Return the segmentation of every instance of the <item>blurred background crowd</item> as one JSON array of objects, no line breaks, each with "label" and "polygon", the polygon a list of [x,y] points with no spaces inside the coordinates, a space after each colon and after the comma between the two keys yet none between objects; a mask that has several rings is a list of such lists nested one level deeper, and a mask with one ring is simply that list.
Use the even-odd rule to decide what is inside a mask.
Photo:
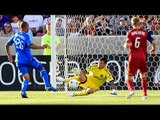
[{"label": "blurred background crowd", "polygon": [[[68,36],[76,37],[79,36],[108,36],[115,35],[113,36],[122,35],[126,35],[128,31],[132,28],[131,23],[131,19],[133,15],[67,15],[66,17],[63,15],[56,15],[56,35],[59,36],[64,36],[66,32],[67,37]],[[28,22],[30,29],[29,33],[30,37],[41,36],[42,36],[47,33],[46,32],[46,28],[45,27],[46,23],[51,21],[51,16],[49,15],[0,15],[0,37],[9,37],[16,33],[19,29],[19,21],[24,21]],[[148,31],[153,35],[159,35],[160,33],[160,15],[135,15],[133,16],[138,16],[142,22],[144,28]]]}]

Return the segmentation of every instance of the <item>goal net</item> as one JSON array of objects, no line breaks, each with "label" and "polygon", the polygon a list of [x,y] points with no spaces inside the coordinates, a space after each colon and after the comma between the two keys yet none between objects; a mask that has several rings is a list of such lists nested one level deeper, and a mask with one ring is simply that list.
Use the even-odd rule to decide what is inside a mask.
[{"label": "goal net", "polygon": [[[127,87],[125,83],[126,79],[126,69],[128,62],[128,50],[123,48],[125,38],[127,31],[131,29],[131,24],[130,20],[133,15],[75,15],[55,15],[55,34],[59,37],[61,42],[57,48],[56,55],[57,64],[56,67],[56,78],[60,77],[65,78],[70,77],[75,75],[72,70],[73,68],[84,69],[88,66],[94,63],[97,63],[100,57],[105,57],[108,61],[107,66],[111,72],[115,80],[115,85],[118,90],[127,90]],[[152,32],[153,36],[157,41],[157,48],[156,55],[150,55],[148,51],[152,48],[148,42],[147,53],[147,61],[149,68],[147,75],[148,85],[148,89],[153,90],[159,90],[160,88],[154,84],[160,82],[160,70],[158,69],[159,61],[159,40],[160,36],[159,35],[160,25],[159,27],[160,21],[160,15],[138,15],[144,22],[144,27]],[[134,83],[135,89],[141,89],[141,83],[140,81],[139,70],[133,79]],[[68,85],[56,80],[56,85],[59,90],[69,90]],[[109,83],[105,82],[100,88],[102,90],[111,90]]]}]

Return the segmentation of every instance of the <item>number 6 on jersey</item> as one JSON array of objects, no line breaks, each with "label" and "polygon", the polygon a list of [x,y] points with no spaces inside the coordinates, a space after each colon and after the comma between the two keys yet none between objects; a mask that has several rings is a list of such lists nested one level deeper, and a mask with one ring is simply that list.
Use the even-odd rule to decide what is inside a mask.
[{"label": "number 6 on jersey", "polygon": [[136,37],[135,42],[135,48],[139,48],[140,44],[141,37],[140,39],[140,37]]}]

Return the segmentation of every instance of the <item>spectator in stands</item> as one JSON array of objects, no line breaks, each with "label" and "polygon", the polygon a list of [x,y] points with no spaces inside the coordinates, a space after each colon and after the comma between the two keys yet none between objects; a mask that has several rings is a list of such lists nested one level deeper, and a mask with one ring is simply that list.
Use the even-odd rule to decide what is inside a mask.
[{"label": "spectator in stands", "polygon": [[11,25],[14,32],[15,33],[19,30],[18,21],[19,19],[17,15],[14,15],[12,18],[12,20]]},{"label": "spectator in stands", "polygon": [[[154,32],[155,30],[155,28],[157,24],[157,20],[155,19],[156,20],[152,21],[151,30]],[[153,33],[153,34],[154,34],[154,33]]]},{"label": "spectator in stands", "polygon": [[144,20],[141,20],[141,27],[144,29],[152,35],[153,35],[153,31],[152,31],[151,27],[148,26],[148,23],[152,22],[149,20],[148,22]]},{"label": "spectator in stands", "polygon": [[79,34],[79,30],[80,26],[79,21],[73,21],[71,22],[71,26],[70,30],[71,28],[70,32],[70,36],[73,37],[77,37]]},{"label": "spectator in stands", "polygon": [[[31,41],[33,37],[33,34],[31,30],[29,28],[27,34],[29,35],[30,39]],[[20,29],[20,23],[24,21],[22,20],[18,20],[18,24],[17,22],[18,26],[18,32]]]},{"label": "spectator in stands", "polygon": [[[64,27],[65,25],[66,31],[66,35],[69,36],[77,36],[79,31],[79,35],[83,36],[90,35],[94,36],[95,35],[99,35],[103,33],[101,33],[96,31],[103,27],[101,25],[101,20],[104,19],[106,20],[107,24],[106,23],[107,27],[111,30],[112,35],[126,35],[127,31],[131,29],[132,29],[131,22],[131,18],[134,16],[136,16],[140,18],[140,20],[144,20],[145,21],[144,25],[145,29],[151,33],[152,34],[154,34],[154,30],[156,35],[157,33],[156,27],[157,25],[156,20],[157,22],[160,17],[160,15],[78,15],[67,17],[66,24],[64,25],[64,20],[63,16],[57,15],[56,18],[56,34],[60,36],[64,35]],[[45,25],[45,24],[50,17],[44,20],[43,25]],[[46,33],[46,31],[44,28],[44,33]],[[109,34],[109,29],[108,32]],[[105,32],[104,33],[108,33],[106,32]]]},{"label": "spectator in stands", "polygon": [[149,20],[148,21],[148,25],[147,23],[148,29],[152,29],[151,28],[153,21]]},{"label": "spectator in stands", "polygon": [[4,25],[4,23],[9,22],[11,21],[9,20],[8,16],[0,15],[0,31],[3,29]]},{"label": "spectator in stands", "polygon": [[145,20],[141,20],[142,28],[144,29],[148,29],[148,28],[147,24]]},{"label": "spectator in stands", "polygon": [[103,17],[104,16],[96,16],[95,21],[95,29],[98,29],[101,25],[101,21]]},{"label": "spectator in stands", "polygon": [[5,14],[7,15],[4,15],[8,17],[10,22],[12,22],[12,18],[15,16],[16,16],[20,19],[23,19],[24,15],[20,14],[21,15],[17,14]]},{"label": "spectator in stands", "polygon": [[121,17],[119,15],[115,15],[114,20],[115,20],[115,24],[119,26],[120,22],[119,24],[119,21]]},{"label": "spectator in stands", "polygon": [[71,23],[69,21],[66,25],[66,35],[67,37],[70,36],[71,30]]},{"label": "spectator in stands", "polygon": [[95,28],[94,18],[93,20],[90,16],[86,18],[86,20],[83,25],[79,32],[81,36],[89,36],[87,35],[91,36],[94,36],[96,33],[96,26]]},{"label": "spectator in stands", "polygon": [[157,19],[160,19],[160,15],[157,15]]},{"label": "spectator in stands", "polygon": [[[51,55],[51,46],[50,48],[51,44],[51,26],[50,22],[48,22],[46,23],[46,27],[47,33],[46,34],[42,36],[42,42],[41,43],[42,45],[46,44],[50,47],[44,49],[43,54],[44,55]],[[56,41],[55,39],[56,49],[59,49],[61,41],[60,40],[59,36],[56,35]],[[58,53],[57,51],[56,53]]]},{"label": "spectator in stands", "polygon": [[10,36],[14,35],[14,33],[12,29],[11,23],[10,22],[6,22],[4,25],[4,29],[0,32],[0,37],[12,37]]},{"label": "spectator in stands", "polygon": [[46,34],[47,32],[46,28],[46,24],[51,21],[51,17],[46,17],[43,22],[43,34]]},{"label": "spectator in stands", "polygon": [[62,19],[60,18],[59,17],[56,21],[56,35],[59,36],[64,36],[65,32],[64,26],[63,28],[62,25]]},{"label": "spectator in stands", "polygon": [[64,28],[65,28],[65,20],[63,15],[61,16],[56,17],[56,21],[60,19],[61,21],[61,27]]},{"label": "spectator in stands", "polygon": [[149,15],[149,20],[152,21],[154,20],[154,15]]},{"label": "spectator in stands", "polygon": [[160,35],[160,24],[158,24],[155,26],[154,35]]},{"label": "spectator in stands", "polygon": [[69,17],[66,22],[66,32],[67,36],[75,37],[80,35],[79,32],[82,27],[85,20],[85,16],[83,15],[76,15],[72,17]]},{"label": "spectator in stands", "polygon": [[160,18],[158,21],[157,19],[157,24],[160,25]]},{"label": "spectator in stands", "polygon": [[127,26],[130,27],[131,25],[131,21],[128,15],[124,15],[123,17],[127,23]]},{"label": "spectator in stands", "polygon": [[104,19],[102,20],[101,21],[101,26],[99,26],[96,30],[96,35],[104,35],[102,36],[108,35],[112,35],[112,30],[109,28],[105,19]]},{"label": "spectator in stands", "polygon": [[51,16],[49,15],[42,15],[43,17],[43,19],[48,18]]},{"label": "spectator in stands", "polygon": [[148,15],[144,15],[143,19],[144,17],[144,20],[148,20],[149,16],[148,18]]},{"label": "spectator in stands", "polygon": [[[118,29],[119,25],[119,20],[113,19],[111,19],[110,22],[109,26],[113,31]],[[118,24],[117,22],[118,20]]]},{"label": "spectator in stands", "polygon": [[126,35],[129,30],[129,27],[127,25],[127,21],[123,18],[121,18],[120,21],[120,25],[118,29],[116,31],[116,35]]},{"label": "spectator in stands", "polygon": [[29,25],[29,27],[33,33],[33,36],[35,36],[39,34],[42,34],[43,32],[43,27],[42,29],[43,25],[43,16],[41,15],[25,15],[23,19],[23,21],[26,21]]}]

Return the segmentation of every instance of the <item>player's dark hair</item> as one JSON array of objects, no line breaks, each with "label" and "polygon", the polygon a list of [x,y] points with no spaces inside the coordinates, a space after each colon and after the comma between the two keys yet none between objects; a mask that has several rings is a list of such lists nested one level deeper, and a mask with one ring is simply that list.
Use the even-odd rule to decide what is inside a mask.
[{"label": "player's dark hair", "polygon": [[22,23],[21,21],[20,28],[22,29],[26,28],[27,25],[28,27],[28,23],[24,21]]},{"label": "player's dark hair", "polygon": [[102,57],[98,60],[103,61],[104,61],[105,64],[107,64],[107,59],[103,57]]}]

